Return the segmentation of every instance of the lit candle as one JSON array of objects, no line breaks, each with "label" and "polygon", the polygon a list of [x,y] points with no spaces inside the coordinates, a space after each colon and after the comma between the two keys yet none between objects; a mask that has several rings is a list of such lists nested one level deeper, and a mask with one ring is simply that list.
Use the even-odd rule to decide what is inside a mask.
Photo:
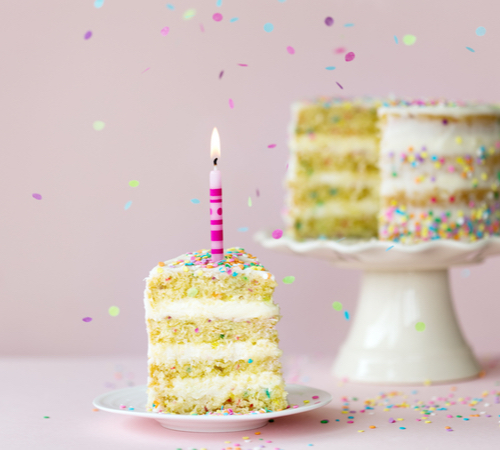
[{"label": "lit candle", "polygon": [[217,262],[223,260],[224,256],[223,237],[223,221],[222,198],[222,192],[221,173],[218,169],[217,165],[220,154],[220,138],[217,129],[214,127],[211,138],[211,157],[215,166],[210,173],[210,213],[211,235],[212,262]]}]

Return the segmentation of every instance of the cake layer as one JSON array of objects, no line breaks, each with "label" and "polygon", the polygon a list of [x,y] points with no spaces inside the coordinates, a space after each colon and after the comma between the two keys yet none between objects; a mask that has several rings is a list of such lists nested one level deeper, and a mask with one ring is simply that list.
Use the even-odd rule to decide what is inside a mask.
[{"label": "cake layer", "polygon": [[146,303],[146,318],[158,321],[168,317],[175,319],[186,319],[200,318],[213,319],[236,320],[247,320],[255,318],[260,318],[264,319],[273,317],[279,315],[279,307],[271,301],[253,297],[253,300],[239,300],[231,299],[229,302],[227,296],[224,301],[212,298],[196,298],[188,297],[173,301]]},{"label": "cake layer", "polygon": [[297,153],[291,156],[287,174],[289,179],[295,180],[298,177],[309,177],[318,173],[335,174],[338,172],[350,173],[352,176],[373,175],[378,173],[378,164],[377,157],[371,157],[367,158],[363,153],[355,153],[339,156],[325,154],[325,152],[313,151],[311,152]]},{"label": "cake layer", "polygon": [[352,202],[348,200],[344,200],[328,201],[321,205],[316,205],[312,207],[294,208],[290,208],[288,213],[291,218],[300,218],[306,220],[310,218],[340,218],[363,217],[375,215],[379,212],[379,202],[372,199],[366,198],[356,202]]},{"label": "cake layer", "polygon": [[254,342],[261,339],[267,339],[278,343],[277,330],[274,328],[279,319],[278,315],[276,317],[264,319],[254,319],[237,322],[230,320],[221,320],[201,318],[181,319],[166,319],[159,321],[149,319],[147,322],[150,339],[151,344],[174,344],[178,342],[189,343],[207,343],[219,345],[221,342],[231,340],[243,342],[250,340]]},{"label": "cake layer", "polygon": [[362,155],[371,161],[376,162],[379,151],[379,140],[377,135],[359,136],[342,136],[327,134],[302,134],[292,136],[289,141],[289,148],[292,153],[311,153],[316,152],[320,154],[329,154],[330,156],[343,157],[354,155]]}]

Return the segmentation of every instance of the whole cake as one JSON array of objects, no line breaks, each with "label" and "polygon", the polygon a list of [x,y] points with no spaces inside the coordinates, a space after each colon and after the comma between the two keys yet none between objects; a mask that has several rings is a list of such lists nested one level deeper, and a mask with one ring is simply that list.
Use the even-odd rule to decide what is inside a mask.
[{"label": "whole cake", "polygon": [[381,107],[379,111],[381,134],[380,161],[381,177],[381,209],[379,221],[379,239],[410,243],[435,239],[448,239],[472,241],[500,233],[500,212],[499,189],[500,167],[500,110],[496,106],[476,104],[459,104],[447,102],[401,102]]},{"label": "whole cake", "polygon": [[276,324],[280,319],[279,308],[273,301],[273,294],[276,284],[274,276],[265,269],[256,258],[241,248],[231,248],[225,251],[225,258],[217,263],[212,262],[210,252],[205,250],[187,254],[158,264],[146,279],[145,304],[149,343],[148,358],[148,409],[158,412],[182,414],[202,414],[221,413],[238,414],[281,410],[287,408],[285,386],[281,370]]},{"label": "whole cake", "polygon": [[312,102],[297,102],[292,107],[292,122],[290,132],[290,157],[286,181],[288,191],[286,212],[287,234],[297,239],[316,238],[320,237],[329,238],[347,237],[368,238],[377,236],[377,218],[379,210],[379,173],[377,165],[379,154],[379,141],[376,109],[380,102],[368,99],[343,100],[336,98],[322,98]]}]

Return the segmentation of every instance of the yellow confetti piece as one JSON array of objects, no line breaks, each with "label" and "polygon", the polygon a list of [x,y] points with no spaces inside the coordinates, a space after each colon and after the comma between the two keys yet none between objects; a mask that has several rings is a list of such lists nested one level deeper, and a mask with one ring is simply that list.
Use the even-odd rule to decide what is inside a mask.
[{"label": "yellow confetti piece", "polygon": [[428,380],[428,379],[424,381],[424,385],[426,386],[430,386],[431,384],[431,380]]},{"label": "yellow confetti piece", "polygon": [[160,267],[157,268],[157,273],[163,273],[164,271],[164,269]]},{"label": "yellow confetti piece", "polygon": [[358,430],[359,434],[360,433],[364,432],[364,430]]},{"label": "yellow confetti piece", "polygon": [[309,400],[304,400],[304,404],[305,402],[306,404],[310,402]]},{"label": "yellow confetti piece", "polygon": [[458,144],[462,144],[463,140],[461,136],[457,136],[455,139],[455,142]]},{"label": "yellow confetti piece", "polygon": [[109,315],[113,317],[117,317],[115,316],[119,315],[120,311],[119,307],[115,306],[111,306],[108,310]]},{"label": "yellow confetti piece", "polygon": [[101,121],[96,121],[93,123],[93,127],[95,131],[100,131],[104,129],[105,125],[105,123]]},{"label": "yellow confetti piece", "polygon": [[194,17],[196,13],[196,10],[194,9],[189,9],[184,13],[183,18],[186,20],[188,20]]},{"label": "yellow confetti piece", "polygon": [[424,422],[426,423],[432,423],[432,422],[428,420],[426,421]]}]

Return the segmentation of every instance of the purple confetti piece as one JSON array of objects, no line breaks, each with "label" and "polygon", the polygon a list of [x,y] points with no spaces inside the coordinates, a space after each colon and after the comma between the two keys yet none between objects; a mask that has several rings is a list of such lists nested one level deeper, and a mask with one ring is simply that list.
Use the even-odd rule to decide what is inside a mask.
[{"label": "purple confetti piece", "polygon": [[38,200],[41,200],[42,198],[42,196],[41,195],[37,193],[33,193],[32,196],[34,198]]},{"label": "purple confetti piece", "polygon": [[249,64],[238,63],[239,66],[243,67],[247,67],[248,65]]},{"label": "purple confetti piece", "polygon": [[256,194],[258,198],[260,196],[260,192],[259,189],[256,189]]},{"label": "purple confetti piece", "polygon": [[82,319],[84,322],[88,322],[92,321],[92,318],[90,317],[86,317]]},{"label": "purple confetti piece", "polygon": [[224,73],[224,71],[222,70],[219,75],[219,79],[221,79],[223,77]]},{"label": "purple confetti piece", "polygon": [[91,32],[90,30],[86,32],[84,36],[84,39],[87,40],[91,38],[92,36],[92,30]]},{"label": "purple confetti piece", "polygon": [[334,19],[331,17],[326,17],[324,23],[328,26],[332,26],[334,23]]},{"label": "purple confetti piece", "polygon": [[340,83],[336,82],[337,86],[338,85],[342,90],[343,88],[342,84],[341,86]]},{"label": "purple confetti piece", "polygon": [[350,62],[350,61],[354,60],[355,56],[356,55],[352,52],[350,52],[345,55],[345,60],[346,62]]}]

